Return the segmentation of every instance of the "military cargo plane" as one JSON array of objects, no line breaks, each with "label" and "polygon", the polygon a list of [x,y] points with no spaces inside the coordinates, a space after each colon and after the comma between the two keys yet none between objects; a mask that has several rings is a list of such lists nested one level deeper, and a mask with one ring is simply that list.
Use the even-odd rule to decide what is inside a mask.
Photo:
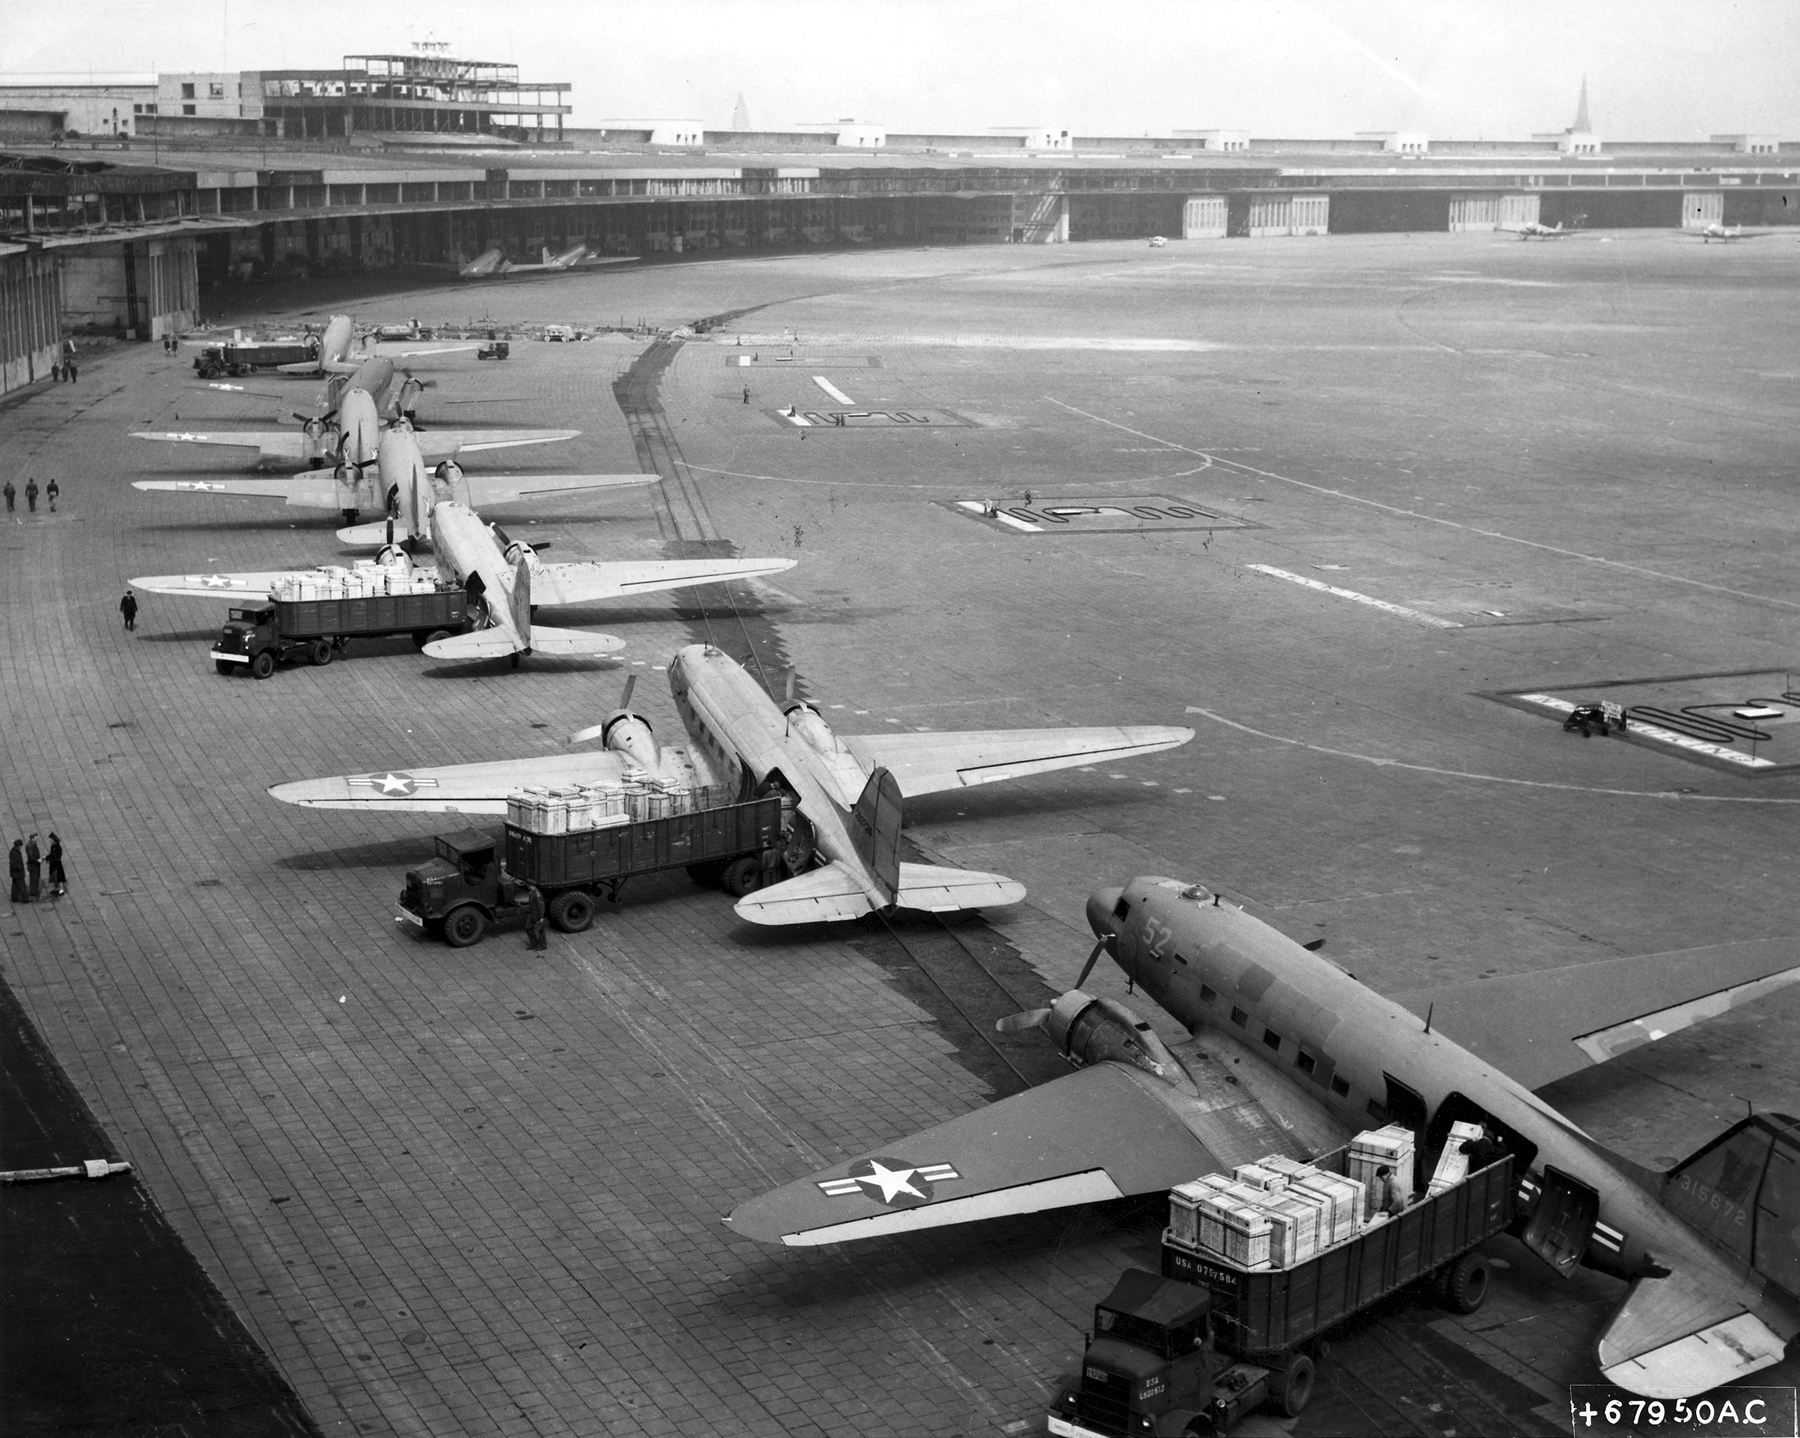
[{"label": "military cargo plane", "polygon": [[[1800,980],[1800,942],[1781,940],[1624,958],[1384,999],[1341,968],[1196,884],[1143,876],[1089,897],[1086,915],[1098,941],[1073,991],[1000,1027],[1043,1026],[1080,1070],[746,1202],[726,1219],[737,1232],[771,1243],[818,1245],[1163,1190],[1276,1152],[1301,1160],[1346,1143],[1358,1130],[1397,1122],[1415,1131],[1421,1161],[1445,1147],[1452,1121],[1484,1122],[1513,1156],[1520,1177],[1515,1228],[1525,1245],[1565,1278],[1585,1264],[1631,1285],[1597,1340],[1597,1363],[1608,1381],[1647,1397],[1690,1397],[1779,1361],[1800,1322],[1800,1122],[1772,1115],[1748,1118],[1665,1175],[1613,1154],[1534,1094],[1535,1089]],[[1127,1006],[1080,990],[1102,951],[1192,1035],[1171,1049]]]},{"label": "military cargo plane", "polygon": [[[366,774],[274,786],[272,797],[307,807],[503,814],[507,792],[523,785],[618,782],[627,766],[697,784],[734,786],[741,794],[780,793],[784,799],[783,881],[764,888],[755,880],[739,896],[736,912],[753,923],[777,925],[845,919],[902,908],[948,911],[1017,902],[1026,891],[1005,876],[898,861],[902,798],[1167,750],[1193,738],[1192,728],[1149,726],[836,736],[814,705],[792,699],[778,705],[743,667],[711,645],[691,645],[679,650],[669,667],[670,688],[694,745],[686,752],[659,746],[640,717],[619,713],[571,737],[573,742],[599,737],[611,753],[408,770],[409,784],[385,791]],[[620,747],[629,743],[644,751],[632,758]]]}]

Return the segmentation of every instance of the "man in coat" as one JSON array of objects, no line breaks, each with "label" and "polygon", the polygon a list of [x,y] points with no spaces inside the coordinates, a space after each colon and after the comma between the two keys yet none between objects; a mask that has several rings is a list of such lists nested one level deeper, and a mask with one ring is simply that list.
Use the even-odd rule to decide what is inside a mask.
[{"label": "man in coat", "polygon": [[15,840],[9,851],[9,875],[11,882],[11,903],[22,904],[29,901],[26,888],[26,872],[22,838]]},{"label": "man in coat", "polygon": [[138,603],[133,593],[128,589],[123,596],[118,607],[123,617],[123,628],[129,632],[135,629],[135,620],[138,610]]},{"label": "man in coat", "polygon": [[546,908],[541,891],[535,885],[528,884],[524,885],[526,904],[526,931],[529,949],[547,950],[546,923]]},{"label": "man in coat", "polygon": [[52,898],[59,897],[67,893],[66,871],[64,866],[63,848],[59,835],[52,830],[49,835],[50,845],[47,855],[47,877]]}]

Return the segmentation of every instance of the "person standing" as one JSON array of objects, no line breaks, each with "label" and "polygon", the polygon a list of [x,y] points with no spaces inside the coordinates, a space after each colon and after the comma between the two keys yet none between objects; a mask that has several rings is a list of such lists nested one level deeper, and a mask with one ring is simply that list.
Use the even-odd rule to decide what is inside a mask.
[{"label": "person standing", "polygon": [[47,499],[50,513],[56,512],[60,488],[57,480],[53,477],[48,482],[44,492]]},{"label": "person standing", "polygon": [[9,875],[11,883],[11,902],[16,905],[28,902],[28,896],[26,890],[26,873],[22,839],[16,839],[9,851]]},{"label": "person standing", "polygon": [[16,489],[11,480],[7,479],[0,491],[4,496],[7,512],[15,511]]},{"label": "person standing", "polygon": [[118,607],[123,617],[123,628],[127,631],[135,631],[135,620],[138,610],[138,603],[133,593],[128,589],[122,598]]},{"label": "person standing", "polygon": [[547,950],[546,923],[546,911],[542,894],[538,887],[529,883],[524,886],[526,902],[526,930],[529,950]]},{"label": "person standing", "polygon": [[66,377],[71,384],[76,381],[78,372],[76,363],[72,357],[65,362],[64,366]]},{"label": "person standing", "polygon": [[34,477],[28,477],[27,484],[24,491],[29,511],[35,514],[39,488]]},{"label": "person standing", "polygon": [[32,831],[25,842],[24,855],[28,873],[28,901],[34,901],[41,896],[42,858],[37,832]]},{"label": "person standing", "polygon": [[62,843],[59,836],[54,830],[49,833],[50,845],[47,855],[47,877],[52,898],[59,898],[67,893],[67,885]]}]

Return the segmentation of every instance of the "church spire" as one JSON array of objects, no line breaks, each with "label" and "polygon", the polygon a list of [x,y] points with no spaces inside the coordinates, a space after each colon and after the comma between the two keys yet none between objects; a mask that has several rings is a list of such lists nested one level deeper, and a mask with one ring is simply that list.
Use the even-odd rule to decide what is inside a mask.
[{"label": "church spire", "polygon": [[1587,81],[1584,73],[1582,78],[1577,111],[1573,127],[1573,132],[1582,134],[1591,133],[1592,129],[1589,114]]}]

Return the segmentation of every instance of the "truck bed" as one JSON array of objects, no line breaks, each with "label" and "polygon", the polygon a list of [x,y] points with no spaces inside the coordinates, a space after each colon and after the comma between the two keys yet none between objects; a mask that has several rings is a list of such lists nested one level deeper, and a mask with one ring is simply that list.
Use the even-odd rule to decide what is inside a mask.
[{"label": "truck bed", "polygon": [[1162,1275],[1209,1288],[1214,1296],[1214,1321],[1222,1349],[1245,1356],[1274,1355],[1302,1343],[1405,1285],[1415,1281],[1505,1228],[1512,1213],[1512,1158],[1508,1156],[1437,1195],[1424,1198],[1401,1213],[1286,1269],[1246,1270],[1223,1255],[1164,1242]]},{"label": "truck bed", "polygon": [[780,831],[780,799],[772,797],[656,819],[559,834],[539,834],[510,823],[505,826],[504,861],[508,874],[548,890],[597,884],[637,874],[707,862],[762,851],[777,842]]},{"label": "truck bed", "polygon": [[461,588],[421,594],[385,595],[338,599],[276,601],[277,630],[284,640],[364,634],[387,634],[419,630],[458,629],[465,623],[467,599]]}]

